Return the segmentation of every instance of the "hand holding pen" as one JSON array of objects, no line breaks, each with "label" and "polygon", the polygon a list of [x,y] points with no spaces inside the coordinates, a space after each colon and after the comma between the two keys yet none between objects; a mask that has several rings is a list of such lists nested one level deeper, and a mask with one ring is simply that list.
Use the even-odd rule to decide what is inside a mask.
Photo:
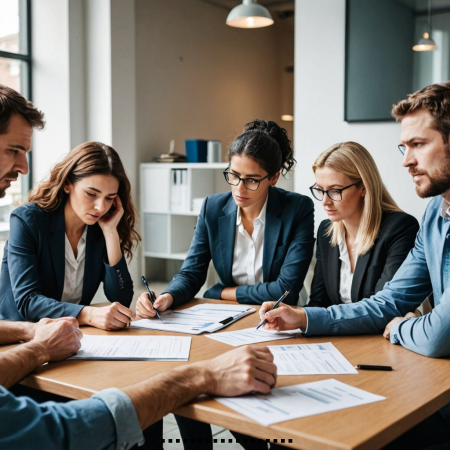
[{"label": "hand holding pen", "polygon": [[306,330],[306,314],[303,308],[292,307],[281,303],[276,309],[272,309],[276,302],[265,302],[261,307],[259,312],[261,320],[265,320],[267,321],[264,326],[264,329],[282,331],[299,329]]},{"label": "hand holding pen", "polygon": [[[163,322],[160,315],[159,311],[154,306],[155,300],[152,292],[149,287],[145,277],[143,276],[142,275],[141,279],[148,293],[148,296],[152,306],[153,311],[154,311],[161,322]],[[147,299],[141,299],[142,296],[140,296],[136,307],[137,313],[142,317],[151,317],[155,314],[150,314],[146,313],[146,310],[150,312],[148,307],[145,307],[145,300]]]},{"label": "hand holding pen", "polygon": [[[270,310],[271,311],[277,308],[281,303],[289,294],[290,290],[288,290],[274,303]],[[267,323],[267,319],[265,317],[264,320],[257,326],[256,330],[257,330],[262,326],[263,326]]]}]

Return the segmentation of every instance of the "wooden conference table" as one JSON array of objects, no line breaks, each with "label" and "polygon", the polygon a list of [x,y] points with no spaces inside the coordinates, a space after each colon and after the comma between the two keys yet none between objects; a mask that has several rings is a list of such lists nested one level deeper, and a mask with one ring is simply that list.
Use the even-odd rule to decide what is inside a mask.
[{"label": "wooden conference table", "polygon": [[[388,342],[380,335],[305,338],[300,335],[292,339],[262,343],[257,345],[284,345],[296,343],[317,343],[332,342],[352,364],[370,364],[391,365],[395,370],[391,372],[360,371],[358,375],[337,375],[332,378],[379,395],[385,396],[387,400],[370,404],[289,421],[264,427],[208,397],[204,396],[177,410],[177,414],[214,424],[262,439],[285,440],[284,446],[300,449],[377,449],[388,443],[439,409],[450,401],[450,360],[426,358]],[[84,399],[103,389],[111,387],[125,387],[187,362],[111,361],[66,361],[42,366],[22,381],[23,385],[75,399]],[[234,348],[201,335],[193,336],[189,363],[212,358]],[[280,376],[277,383],[278,387],[330,378],[316,375],[312,376]],[[256,312],[227,327],[224,332],[256,326],[260,319]],[[170,334],[150,330],[127,329],[113,334],[127,335]],[[84,334],[112,334],[104,331],[83,326]],[[220,303],[217,301],[196,300],[183,306],[188,308],[197,302]]]}]

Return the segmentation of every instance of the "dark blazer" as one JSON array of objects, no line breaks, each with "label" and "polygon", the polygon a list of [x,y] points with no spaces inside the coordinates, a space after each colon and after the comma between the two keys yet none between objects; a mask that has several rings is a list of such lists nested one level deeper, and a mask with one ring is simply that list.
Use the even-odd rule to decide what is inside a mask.
[{"label": "dark blazer", "polygon": [[63,292],[65,272],[65,238],[64,203],[54,212],[48,213],[33,203],[28,203],[14,210],[10,220],[10,235],[4,251],[0,282],[0,319],[36,321],[46,317],[53,318],[68,316],[76,317],[85,305],[89,305],[102,281],[105,294],[109,301],[117,301],[128,307],[133,299],[133,285],[124,256],[114,267],[109,266],[103,233],[98,224],[88,226],[82,298],[79,305],[60,301]]},{"label": "dark blazer", "polygon": [[[285,302],[289,304],[296,304],[312,257],[314,244],[314,209],[312,201],[309,197],[270,186],[269,190],[264,233],[263,256],[263,283],[238,287],[236,295],[238,303],[261,304],[265,301],[276,300],[287,290],[291,291]],[[223,288],[235,286],[232,277],[232,269],[236,228],[237,206],[230,192],[210,196],[205,199],[197,223],[193,240],[186,259],[180,271],[169,284],[166,291],[174,297],[174,307],[192,299],[205,282],[211,258],[221,281],[205,291],[204,298],[220,299]]]},{"label": "dark blazer", "polygon": [[[403,212],[392,212],[383,214],[379,233],[372,248],[365,254],[358,257],[354,272],[351,290],[351,302],[357,302],[370,296],[383,289],[385,283],[391,280],[413,247],[419,227],[417,220],[412,216]],[[307,306],[326,307],[341,303],[339,294],[340,284],[340,272],[341,264],[339,246],[331,246],[329,237],[325,235],[331,220],[325,220],[320,225],[317,236],[316,263],[311,290],[310,300]]]}]

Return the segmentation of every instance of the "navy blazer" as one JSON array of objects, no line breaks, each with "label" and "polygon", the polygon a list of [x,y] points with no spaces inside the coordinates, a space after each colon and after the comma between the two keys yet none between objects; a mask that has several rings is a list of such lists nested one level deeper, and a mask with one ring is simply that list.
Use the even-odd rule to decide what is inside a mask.
[{"label": "navy blazer", "polygon": [[[357,302],[382,290],[386,282],[391,280],[406,258],[409,252],[414,246],[416,235],[419,229],[418,221],[412,216],[403,212],[392,212],[383,214],[379,232],[372,248],[366,254],[358,256],[354,272],[351,289],[351,302]],[[331,246],[330,239],[326,234],[330,224],[330,220],[324,220],[320,225],[317,236],[316,263],[311,289],[310,301],[307,306],[324,307],[342,303],[339,292],[340,288],[340,272],[341,264],[339,246]]]},{"label": "navy blazer", "polygon": [[98,224],[88,226],[82,297],[79,305],[60,301],[63,292],[65,273],[65,236],[64,203],[55,211],[50,213],[46,212],[34,203],[28,203],[14,210],[10,219],[10,236],[5,246],[0,281],[0,319],[36,321],[46,317],[55,318],[66,316],[76,317],[84,306],[90,304],[101,282],[103,282],[105,295],[111,302],[116,301],[128,307],[133,299],[133,285],[124,256],[113,268],[107,264],[108,259],[103,233]]},{"label": "navy blazer", "polygon": [[[261,304],[265,301],[276,300],[287,290],[292,289],[284,303],[296,304],[312,257],[314,244],[314,208],[312,200],[305,196],[273,187],[269,187],[264,234],[263,255],[263,283],[238,287],[236,293],[238,303]],[[236,286],[232,279],[232,270],[236,228],[237,206],[230,192],[210,196],[205,199],[197,223],[194,236],[186,259],[180,271],[169,284],[165,292],[172,294],[175,307],[193,298],[205,282],[211,258],[221,281],[205,291],[204,298],[220,299],[223,288]]]}]

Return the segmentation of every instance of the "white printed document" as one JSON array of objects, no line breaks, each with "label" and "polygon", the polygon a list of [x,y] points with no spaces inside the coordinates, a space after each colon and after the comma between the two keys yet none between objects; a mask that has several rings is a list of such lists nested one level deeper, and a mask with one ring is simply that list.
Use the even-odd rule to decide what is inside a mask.
[{"label": "white printed document", "polygon": [[347,385],[333,379],[319,381],[273,389],[269,395],[251,395],[233,398],[215,398],[219,402],[265,426],[295,419],[357,406],[384,400],[387,398]]},{"label": "white printed document", "polygon": [[332,343],[325,343],[321,344],[308,344],[269,346],[270,350],[274,356],[274,362],[277,367],[277,371],[278,375],[300,375],[323,374],[358,374],[357,370],[348,361],[336,348]]},{"label": "white printed document", "polygon": [[171,311],[165,311],[160,313],[163,323],[157,318],[147,319],[143,319],[131,322],[131,327],[192,334],[196,335],[206,332],[212,333],[222,328],[255,311],[255,309],[251,307],[243,305],[215,304],[199,304],[183,310]]},{"label": "white printed document", "polygon": [[77,354],[68,359],[99,360],[147,360],[170,361],[188,361],[189,357],[191,342],[191,337],[167,336],[114,336],[92,335],[84,335],[81,341],[81,347]]},{"label": "white printed document", "polygon": [[212,335],[207,335],[206,337],[237,347],[238,346],[263,342],[273,341],[292,338],[300,331],[288,331],[284,332],[270,331],[262,329],[256,330],[256,327],[236,331],[224,332]]}]

